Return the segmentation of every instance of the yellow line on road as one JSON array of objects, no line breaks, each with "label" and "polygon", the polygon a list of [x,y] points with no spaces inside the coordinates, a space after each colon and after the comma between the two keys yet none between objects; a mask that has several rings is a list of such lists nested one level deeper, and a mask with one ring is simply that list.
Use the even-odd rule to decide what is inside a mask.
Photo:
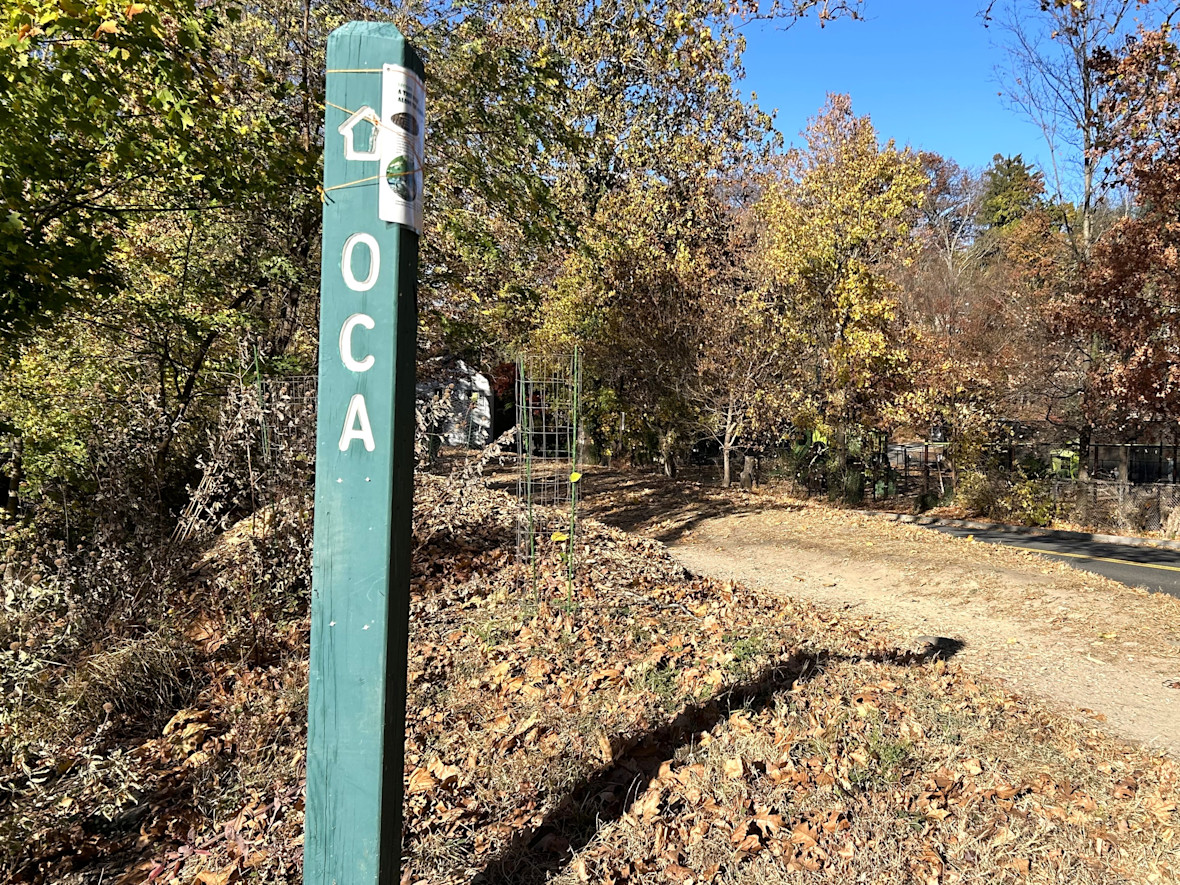
[{"label": "yellow line on road", "polygon": [[1077,558],[1147,568],[1175,571],[1180,572],[1180,567],[1149,563],[1144,563],[1111,558],[1092,556],[1083,554],[1053,551],[1010,544],[1006,546],[1021,550],[1048,555]]}]

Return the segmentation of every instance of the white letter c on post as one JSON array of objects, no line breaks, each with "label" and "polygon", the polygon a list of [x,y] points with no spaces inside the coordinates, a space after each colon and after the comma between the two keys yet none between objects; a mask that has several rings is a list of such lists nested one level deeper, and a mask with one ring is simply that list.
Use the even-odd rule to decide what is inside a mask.
[{"label": "white letter c on post", "polygon": [[355,327],[359,325],[369,330],[375,329],[375,321],[369,315],[358,313],[348,317],[342,325],[339,338],[339,352],[343,365],[349,370],[355,372],[365,372],[372,368],[375,362],[375,357],[371,354],[358,361],[353,355],[352,346],[352,334]]}]

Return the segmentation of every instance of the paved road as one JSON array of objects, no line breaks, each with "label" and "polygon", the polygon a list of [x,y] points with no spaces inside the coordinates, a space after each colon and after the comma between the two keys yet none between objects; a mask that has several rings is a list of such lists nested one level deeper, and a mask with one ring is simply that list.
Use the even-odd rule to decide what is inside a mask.
[{"label": "paved road", "polygon": [[944,526],[928,526],[936,530],[959,537],[973,536],[977,541],[1002,544],[1043,554],[1067,563],[1077,568],[1093,572],[1131,586],[1143,587],[1152,591],[1161,591],[1180,598],[1180,551],[1159,548],[1126,546],[1099,542],[1013,534],[996,531]]}]

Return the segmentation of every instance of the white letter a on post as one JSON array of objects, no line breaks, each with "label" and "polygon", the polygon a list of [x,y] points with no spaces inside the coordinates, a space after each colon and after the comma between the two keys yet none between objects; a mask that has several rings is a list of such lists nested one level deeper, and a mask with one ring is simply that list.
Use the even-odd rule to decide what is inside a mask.
[{"label": "white letter a on post", "polygon": [[365,400],[362,394],[355,394],[351,399],[345,420],[344,427],[339,443],[339,451],[346,452],[353,440],[361,440],[366,450],[372,453],[375,449],[375,443],[367,410]]}]

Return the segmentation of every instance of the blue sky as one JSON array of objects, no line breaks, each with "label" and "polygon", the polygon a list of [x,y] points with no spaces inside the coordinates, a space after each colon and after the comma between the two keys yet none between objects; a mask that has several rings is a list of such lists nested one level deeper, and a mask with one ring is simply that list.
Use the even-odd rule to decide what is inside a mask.
[{"label": "blue sky", "polygon": [[870,0],[865,21],[836,21],[821,29],[812,17],[785,31],[757,21],[740,29],[748,41],[744,62],[748,77],[741,86],[743,93],[755,92],[763,110],[779,109],[775,124],[789,142],[798,141],[797,134],[822,106],[828,92],[850,93],[856,114],[869,114],[881,138],[942,154],[969,168],[983,168],[996,153],[1023,154],[1026,160],[1038,162],[1049,157],[1038,129],[1004,104],[994,69],[1003,59],[995,27],[985,30],[973,0]]}]

